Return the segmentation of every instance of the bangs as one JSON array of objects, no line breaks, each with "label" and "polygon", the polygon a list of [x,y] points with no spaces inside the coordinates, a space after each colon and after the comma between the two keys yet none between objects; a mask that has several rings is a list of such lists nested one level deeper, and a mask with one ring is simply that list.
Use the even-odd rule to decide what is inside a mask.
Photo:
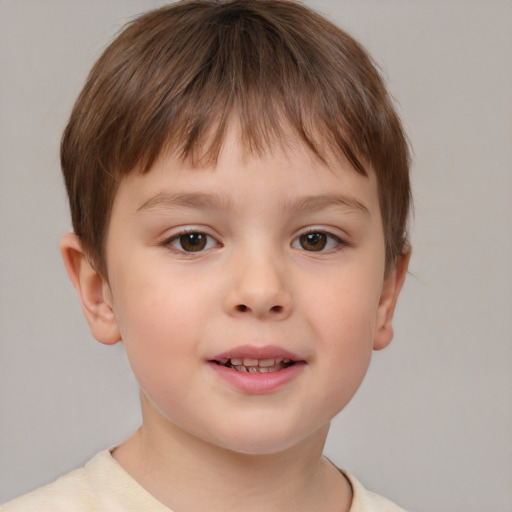
[{"label": "bangs", "polygon": [[199,165],[216,163],[229,122],[235,118],[239,123],[242,143],[246,151],[260,153],[285,141],[290,132],[323,161],[327,152],[341,153],[360,173],[365,173],[362,163],[369,156],[365,139],[369,126],[362,126],[360,109],[369,107],[376,77],[368,77],[369,57],[352,39],[345,41],[337,29],[309,12],[307,18],[297,16],[297,10],[304,7],[282,2],[281,9],[290,12],[276,21],[269,16],[262,3],[236,1],[231,3],[187,2],[142,17],[126,29],[103,56],[91,73],[104,79],[94,81],[96,91],[116,91],[110,104],[105,104],[101,125],[96,127],[101,139],[112,141],[103,145],[102,167],[117,175],[124,175],[136,168],[145,173],[164,150]]}]

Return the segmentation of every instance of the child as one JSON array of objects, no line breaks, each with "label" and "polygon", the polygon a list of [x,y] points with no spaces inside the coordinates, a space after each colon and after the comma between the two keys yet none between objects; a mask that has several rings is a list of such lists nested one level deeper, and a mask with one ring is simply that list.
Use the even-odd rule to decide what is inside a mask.
[{"label": "child", "polygon": [[348,472],[342,472],[321,455],[331,419],[350,401],[364,377],[373,349],[382,349],[391,341],[393,311],[405,277],[409,256],[406,228],[410,197],[408,149],[401,125],[380,78],[365,51],[346,34],[306,7],[286,0],[199,0],[176,3],[149,13],[130,23],[99,59],[77,101],[62,140],[61,157],[75,232],[64,237],[61,244],[63,259],[95,339],[108,345],[122,341],[141,390],[143,425],[127,441],[94,457],[85,467],[6,505],[3,511],[263,511],[368,512],[401,510],[389,501],[366,490]]}]

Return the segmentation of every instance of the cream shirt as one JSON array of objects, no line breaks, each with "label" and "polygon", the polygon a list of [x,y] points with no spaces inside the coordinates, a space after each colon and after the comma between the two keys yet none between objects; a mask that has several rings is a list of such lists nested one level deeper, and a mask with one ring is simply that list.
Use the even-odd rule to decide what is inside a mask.
[{"label": "cream shirt", "polygon": [[[12,501],[0,508],[0,512],[173,512],[153,497],[134,480],[113,458],[108,449],[98,454],[82,468],[61,477],[54,482],[31,492]],[[405,512],[385,498],[364,489],[354,477],[344,471],[353,488],[353,500],[350,512]]]}]

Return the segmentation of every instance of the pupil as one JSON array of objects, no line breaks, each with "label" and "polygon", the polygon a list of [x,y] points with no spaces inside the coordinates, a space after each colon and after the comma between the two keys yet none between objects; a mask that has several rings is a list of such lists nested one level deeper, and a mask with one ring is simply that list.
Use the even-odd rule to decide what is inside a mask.
[{"label": "pupil", "polygon": [[300,242],[302,246],[305,250],[314,251],[319,251],[325,248],[327,241],[327,236],[323,233],[309,233],[300,237]]},{"label": "pupil", "polygon": [[184,235],[180,236],[180,244],[185,251],[192,252],[201,251],[206,245],[206,236],[201,233],[189,233]]}]

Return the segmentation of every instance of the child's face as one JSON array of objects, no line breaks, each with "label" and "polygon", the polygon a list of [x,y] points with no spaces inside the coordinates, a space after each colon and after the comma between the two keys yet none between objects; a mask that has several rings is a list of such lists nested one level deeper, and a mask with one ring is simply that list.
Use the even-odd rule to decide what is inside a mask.
[{"label": "child's face", "polygon": [[[367,369],[373,348],[383,348],[391,338],[389,323],[400,284],[393,271],[384,277],[385,257],[383,231],[375,178],[361,176],[345,163],[326,167],[302,148],[243,159],[235,132],[230,132],[215,168],[193,169],[175,159],[162,157],[147,175],[131,174],[121,182],[113,207],[107,242],[108,283],[103,289],[136,377],[150,404],[143,421],[171,421],[168,425],[220,446],[245,453],[272,453],[289,447],[327,430],[329,420],[347,404],[360,384]],[[273,371],[263,373],[244,370],[258,364]]]}]

